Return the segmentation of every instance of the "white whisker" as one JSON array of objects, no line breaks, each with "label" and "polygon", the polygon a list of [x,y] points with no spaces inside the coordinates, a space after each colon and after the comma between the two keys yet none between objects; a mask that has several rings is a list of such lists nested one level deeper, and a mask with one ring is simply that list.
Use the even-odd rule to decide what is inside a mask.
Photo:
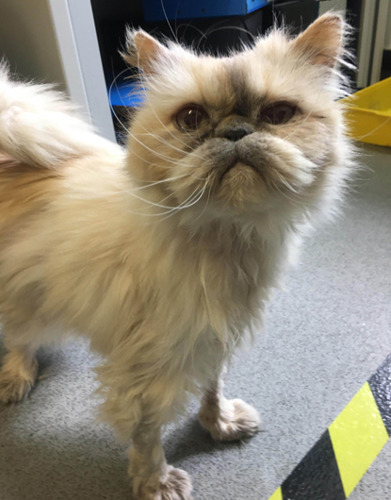
[{"label": "white whisker", "polygon": [[[111,83],[109,89],[108,95],[110,107],[111,110],[120,126],[124,129],[125,133],[127,133],[128,129],[125,125],[119,118],[117,114],[114,109],[114,107],[111,103],[111,96],[113,88],[113,85],[115,85],[118,91],[117,79],[118,80],[122,74],[129,70],[130,69],[126,68],[123,70],[117,75],[115,77]],[[121,97],[121,101],[123,102],[122,99]]]},{"label": "white whisker", "polygon": [[[196,221],[197,221],[203,216],[207,209],[210,199],[211,192],[212,188],[212,183],[209,183],[209,187],[208,193],[205,205],[203,209],[200,214],[199,214],[195,220]],[[206,180],[205,185],[207,185],[208,183],[209,178],[210,180],[210,175]]]},{"label": "white whisker", "polygon": [[[152,137],[160,142],[177,151],[183,154],[190,154],[190,153],[195,151],[195,149],[189,146],[186,147],[188,147],[188,151],[185,150],[177,147],[164,139],[160,136],[151,132],[148,131],[143,127],[146,132],[141,134],[137,134],[138,136],[141,135],[146,135]],[[203,161],[207,159],[197,154],[192,155],[198,158]]]},{"label": "white whisker", "polygon": [[[208,184],[204,184],[199,193],[194,196],[192,200],[188,203],[187,204],[183,204],[183,203],[173,209],[171,214],[164,218],[170,217],[169,216],[174,214],[174,213],[185,209],[195,205],[203,196],[205,192],[207,185]],[[195,192],[196,191],[192,192],[195,193]]]},{"label": "white whisker", "polygon": [[187,177],[188,174],[183,174],[175,177],[171,177],[148,183],[150,181],[143,181],[141,182],[146,182],[146,184],[133,189],[136,191],[139,191],[165,183],[170,182],[181,179],[182,178]]},{"label": "white whisker", "polygon": [[[150,147],[140,140],[138,138],[134,133],[129,132],[129,136],[133,139],[144,148],[149,151],[155,156],[164,160],[170,163],[176,164],[178,160],[178,159],[173,158],[158,152],[152,148]],[[134,153],[132,149],[132,154]],[[144,161],[148,161],[146,160],[144,159]]]}]

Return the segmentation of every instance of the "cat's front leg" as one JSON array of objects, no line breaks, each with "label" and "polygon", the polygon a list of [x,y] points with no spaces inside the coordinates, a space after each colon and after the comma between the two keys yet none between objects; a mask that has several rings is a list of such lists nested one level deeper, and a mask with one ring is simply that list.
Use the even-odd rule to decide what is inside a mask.
[{"label": "cat's front leg", "polygon": [[133,443],[129,453],[130,462],[129,473],[132,479],[134,498],[138,500],[191,500],[191,492],[192,488],[190,476],[184,471],[169,465],[166,462],[160,439],[160,427],[155,427],[152,423],[141,422],[135,431],[133,438]]},{"label": "cat's front leg", "polygon": [[257,411],[251,406],[240,399],[229,400],[224,397],[222,377],[211,383],[207,389],[202,400],[201,407],[198,416],[200,423],[211,435],[214,440],[219,441],[232,441],[239,440],[251,437],[257,433],[261,428],[261,420]]},{"label": "cat's front leg", "polygon": [[[175,417],[176,409],[183,408],[186,400],[184,393],[184,380],[180,373],[176,371],[173,363],[161,366],[153,357],[153,353],[162,357],[161,353],[149,348],[148,362],[142,363],[141,353],[134,359],[133,355],[136,350],[135,346],[133,350],[123,348],[116,353],[116,363],[110,363],[97,369],[105,399],[101,407],[101,416],[110,423],[120,436],[132,442],[129,452],[129,474],[132,480],[133,496],[134,500],[191,500],[192,485],[190,477],[185,471],[173,467],[167,464],[161,442],[161,427]],[[173,373],[169,370],[170,365]]]}]

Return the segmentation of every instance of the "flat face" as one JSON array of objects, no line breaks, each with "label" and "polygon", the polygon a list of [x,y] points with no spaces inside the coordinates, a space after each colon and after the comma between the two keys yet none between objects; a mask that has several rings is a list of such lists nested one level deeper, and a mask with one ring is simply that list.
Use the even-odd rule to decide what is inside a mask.
[{"label": "flat face", "polygon": [[255,45],[229,57],[219,58],[196,54],[175,45],[169,47],[153,46],[151,62],[144,50],[151,42],[141,44],[143,58],[145,62],[145,102],[138,114],[130,131],[130,153],[134,155],[133,172],[141,181],[158,182],[171,202],[188,207],[190,203],[202,208],[207,201],[214,213],[222,212],[255,214],[272,210],[278,207],[291,207],[311,197],[324,179],[324,170],[337,162],[341,150],[342,130],[340,109],[335,102],[337,83],[336,71],[328,65],[327,51],[324,47],[321,60],[310,50],[309,55],[303,48],[302,39],[290,40],[285,33],[277,31],[258,41]]}]

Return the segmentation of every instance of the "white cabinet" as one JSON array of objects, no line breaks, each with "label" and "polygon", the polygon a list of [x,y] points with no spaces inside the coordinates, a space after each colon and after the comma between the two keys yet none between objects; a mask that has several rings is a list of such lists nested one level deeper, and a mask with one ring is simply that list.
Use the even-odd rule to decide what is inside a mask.
[{"label": "white cabinet", "polygon": [[101,60],[90,1],[86,0],[0,0],[0,53],[8,59],[12,70],[28,78],[32,78],[39,81],[56,82],[84,111],[87,119],[91,121],[102,135],[114,141],[115,137]]}]

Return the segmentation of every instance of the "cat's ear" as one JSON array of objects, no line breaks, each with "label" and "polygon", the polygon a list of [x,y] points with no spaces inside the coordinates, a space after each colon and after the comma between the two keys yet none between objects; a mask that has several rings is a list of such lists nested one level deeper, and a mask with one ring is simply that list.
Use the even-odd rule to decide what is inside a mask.
[{"label": "cat's ear", "polygon": [[343,50],[344,34],[344,30],[345,24],[342,16],[336,13],[326,13],[313,22],[304,32],[300,34],[291,42],[293,49],[304,53],[311,61],[314,64],[324,65],[330,67],[334,67]]},{"label": "cat's ear", "polygon": [[126,32],[126,52],[121,52],[121,55],[126,62],[131,65],[143,70],[147,74],[155,72],[156,63],[169,55],[169,49],[163,45],[154,38],[141,29],[135,30],[128,28]]}]

